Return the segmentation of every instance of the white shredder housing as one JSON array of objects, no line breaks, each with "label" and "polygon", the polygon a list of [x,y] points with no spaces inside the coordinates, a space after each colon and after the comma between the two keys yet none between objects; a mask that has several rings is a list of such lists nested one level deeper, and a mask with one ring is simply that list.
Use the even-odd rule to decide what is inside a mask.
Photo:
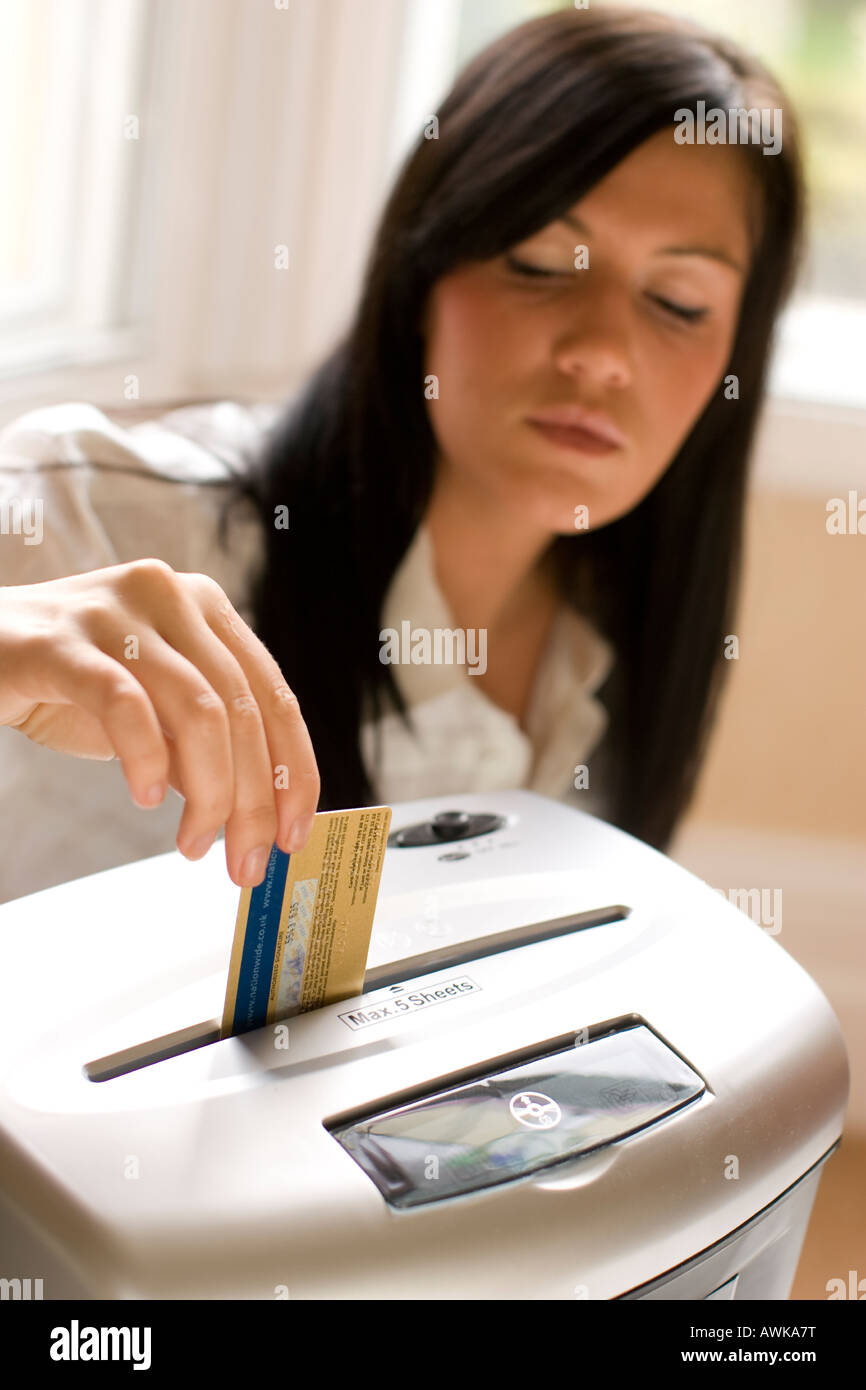
[{"label": "white shredder housing", "polygon": [[820,989],[774,938],[715,890],[639,841],[559,802],[515,791],[425,799],[393,807],[392,830],[430,843],[388,844],[363,994],[240,1036],[217,1038],[239,891],[227,876],[222,840],[194,865],[175,852],[74,881],[0,906],[0,1276],[12,1290],[39,1287],[44,1298],[447,1299],[787,1298],[822,1166],[840,1139],[848,1086],[846,1054],[837,1019]]}]

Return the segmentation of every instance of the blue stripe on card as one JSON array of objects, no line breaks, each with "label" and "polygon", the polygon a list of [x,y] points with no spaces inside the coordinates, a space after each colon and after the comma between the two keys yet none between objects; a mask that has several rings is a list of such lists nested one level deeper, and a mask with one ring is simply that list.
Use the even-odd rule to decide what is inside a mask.
[{"label": "blue stripe on card", "polygon": [[264,879],[252,889],[236,993],[232,1032],[237,1034],[266,1024],[269,993],[275,956],[279,924],[290,857],[273,844]]}]

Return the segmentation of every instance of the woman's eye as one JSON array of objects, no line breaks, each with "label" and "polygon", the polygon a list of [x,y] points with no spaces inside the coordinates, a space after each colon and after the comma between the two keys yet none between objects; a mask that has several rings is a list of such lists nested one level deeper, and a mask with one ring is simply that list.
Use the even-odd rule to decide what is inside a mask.
[{"label": "woman's eye", "polygon": [[510,254],[506,254],[506,263],[509,269],[520,275],[539,278],[550,278],[564,275],[570,272],[547,269],[525,262]]},{"label": "woman's eye", "polygon": [[696,322],[705,316],[708,311],[703,307],[690,307],[677,304],[661,296],[651,295],[650,297],[668,312],[677,317],[689,322]]},{"label": "woman's eye", "polygon": [[[571,271],[555,270],[531,264],[522,260],[510,253],[506,253],[505,260],[507,267],[515,273],[526,278],[547,279],[571,277]],[[707,307],[694,307],[682,305],[658,295],[649,295],[651,299],[658,304],[669,314],[684,322],[695,323],[704,318],[708,312]]]}]

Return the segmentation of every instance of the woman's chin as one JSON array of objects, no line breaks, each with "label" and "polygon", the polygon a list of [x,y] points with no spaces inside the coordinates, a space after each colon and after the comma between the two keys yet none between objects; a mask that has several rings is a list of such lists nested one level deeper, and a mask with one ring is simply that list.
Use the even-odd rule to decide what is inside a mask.
[{"label": "woman's chin", "polygon": [[534,470],[531,478],[522,480],[522,486],[509,491],[510,506],[532,524],[556,534],[574,534],[602,525],[623,510],[617,511],[616,500],[607,495],[602,487],[584,485],[573,476],[564,475],[558,470]]}]

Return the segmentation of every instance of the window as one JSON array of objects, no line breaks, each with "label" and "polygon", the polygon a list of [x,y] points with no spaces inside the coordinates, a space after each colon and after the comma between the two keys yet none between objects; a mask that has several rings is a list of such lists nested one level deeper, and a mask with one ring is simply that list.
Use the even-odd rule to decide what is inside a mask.
[{"label": "window", "polygon": [[45,403],[74,400],[144,411],[191,398],[283,399],[294,390],[347,324],[384,194],[394,97],[410,0],[0,0],[0,423]]},{"label": "window", "polygon": [[125,279],[121,272],[125,232],[135,192],[137,172],[136,114],[146,51],[145,7],[140,0],[5,0],[0,10],[0,279],[0,373],[8,377],[38,364],[84,356],[103,348],[107,337],[126,324]]}]

